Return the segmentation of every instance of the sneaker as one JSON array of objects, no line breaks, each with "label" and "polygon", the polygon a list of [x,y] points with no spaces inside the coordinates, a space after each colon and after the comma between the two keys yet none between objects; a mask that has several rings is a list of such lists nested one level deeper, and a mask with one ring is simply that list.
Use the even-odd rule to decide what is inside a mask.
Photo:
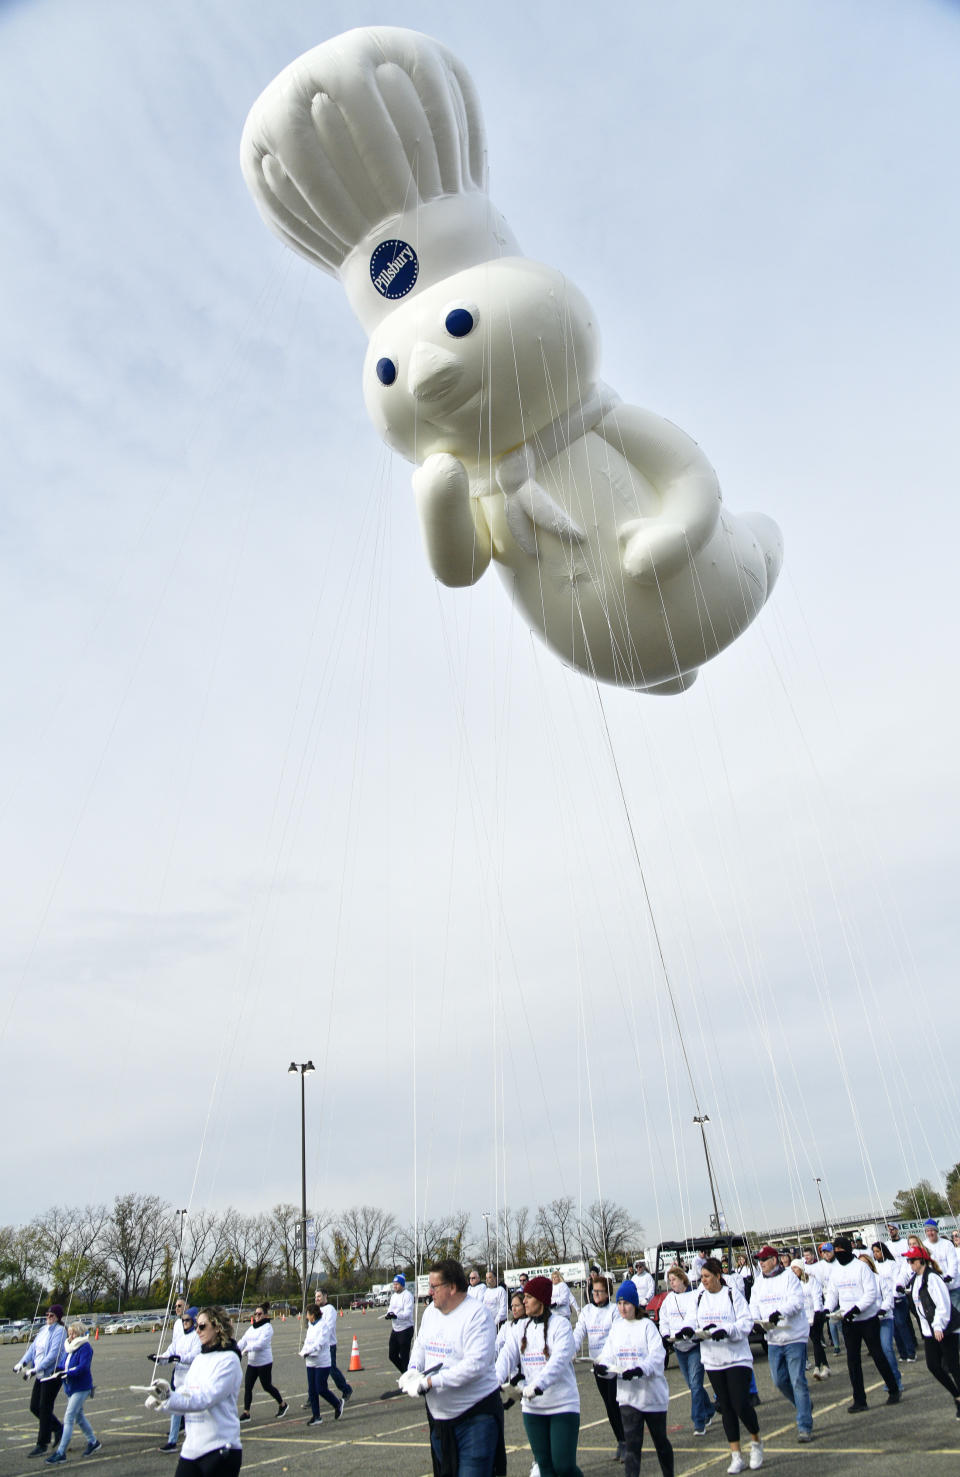
[{"label": "sneaker", "polygon": [[339,1401],[335,1411],[334,1418],[335,1421],[339,1421],[344,1413],[345,1401],[342,1397]]},{"label": "sneaker", "polygon": [[241,1422],[248,1421],[252,1418],[249,1410],[245,1410],[239,1413],[239,1419]]},{"label": "sneaker", "polygon": [[813,1379],[818,1382],[823,1378],[822,1371],[818,1368],[813,1371]]},{"label": "sneaker", "polygon": [[307,1426],[318,1426],[323,1423],[323,1418],[319,1416],[317,1417],[313,1417],[304,1424]]},{"label": "sneaker", "polygon": [[705,1427],[693,1427],[693,1435],[696,1437],[701,1437],[705,1435]]},{"label": "sneaker", "polygon": [[849,1414],[858,1413],[866,1411],[868,1408],[867,1402],[856,1402],[856,1401],[847,1408]]},{"label": "sneaker", "polygon": [[353,1387],[348,1384],[343,1391],[343,1399],[345,1403],[349,1401],[354,1392]]},{"label": "sneaker", "polygon": [[84,1458],[103,1448],[100,1439],[94,1438],[89,1441],[86,1448],[82,1454]]},{"label": "sneaker", "polygon": [[750,1450],[749,1469],[756,1470],[762,1467],[764,1457],[762,1442],[755,1440],[751,1442]]},{"label": "sneaker", "polygon": [[821,1371],[821,1379],[827,1379],[831,1376],[831,1371],[829,1367],[825,1365]]},{"label": "sneaker", "polygon": [[812,1431],[800,1431],[797,1438],[798,1442],[802,1444],[811,1442],[813,1439],[813,1435]]},{"label": "sneaker", "polygon": [[279,1405],[274,1419],[280,1419],[284,1417],[289,1409],[288,1402],[284,1401]]},{"label": "sneaker", "polygon": [[38,1456],[45,1455],[47,1448],[38,1444],[27,1454],[30,1458]]},{"label": "sneaker", "polygon": [[733,1453],[730,1464],[727,1469],[727,1474],[737,1474],[741,1473],[746,1469],[746,1465],[740,1453]]},{"label": "sneaker", "polygon": [[904,1362],[909,1363],[917,1362],[916,1355],[912,1356],[905,1356]]},{"label": "sneaker", "polygon": [[956,1419],[960,1422],[960,1400],[958,1400],[956,1406]]},{"label": "sneaker", "polygon": [[[162,1452],[169,1452],[178,1450],[177,1441],[173,1442],[168,1442],[160,1446],[158,1450]],[[89,1452],[85,1452],[84,1455],[90,1454]]]},{"label": "sneaker", "polygon": [[704,1423],[704,1427],[705,1431],[709,1431],[709,1429],[716,1416],[716,1410],[712,1409],[708,1415]]},{"label": "sneaker", "polygon": [[531,1467],[529,1477],[540,1477],[540,1470],[538,1465],[535,1461]]},{"label": "sneaker", "polygon": [[901,1394],[899,1390],[894,1390],[889,1392],[885,1403],[888,1405],[895,1405],[901,1402]]},{"label": "sneaker", "polygon": [[45,1457],[45,1464],[57,1464],[66,1462],[66,1455],[61,1453],[57,1450],[52,1455]]}]

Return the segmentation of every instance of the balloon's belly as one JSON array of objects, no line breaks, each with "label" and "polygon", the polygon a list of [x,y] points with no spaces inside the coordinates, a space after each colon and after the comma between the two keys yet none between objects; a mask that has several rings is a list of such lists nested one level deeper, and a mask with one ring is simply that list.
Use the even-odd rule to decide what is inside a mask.
[{"label": "balloon's belly", "polygon": [[489,494],[481,500],[493,535],[494,562],[515,603],[532,628],[562,660],[599,680],[637,688],[655,687],[691,673],[733,641],[751,621],[766,599],[766,578],[756,540],[740,520],[723,510],[719,527],[702,551],[667,581],[639,581],[623,572],[619,529],[633,518],[658,516],[660,500],[648,480],[600,437],[591,433],[540,472],[540,483],[584,534],[582,542],[536,529],[536,558],[526,554],[511,535],[500,494]]}]

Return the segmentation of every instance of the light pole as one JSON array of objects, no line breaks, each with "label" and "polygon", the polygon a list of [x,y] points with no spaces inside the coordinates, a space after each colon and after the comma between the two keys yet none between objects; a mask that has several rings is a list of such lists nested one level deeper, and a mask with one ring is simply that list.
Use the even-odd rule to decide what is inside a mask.
[{"label": "light pole", "polygon": [[301,1092],[301,1219],[300,1223],[302,1288],[301,1328],[305,1327],[307,1288],[307,1237],[306,1162],[305,1105],[304,1077],[316,1071],[311,1059],[305,1063],[290,1062],[287,1075],[299,1073]]},{"label": "light pole", "polygon": [[178,1260],[176,1278],[178,1295],[183,1295],[184,1289],[182,1277],[184,1224],[189,1211],[185,1208],[176,1210],[175,1214],[179,1220],[178,1247]]},{"label": "light pole", "polygon": [[714,1222],[718,1238],[723,1230],[719,1209],[716,1189],[711,1161],[705,1133],[705,1124],[710,1121],[709,1115],[696,1115],[692,1121],[700,1127],[703,1143],[709,1182],[714,1210]]},{"label": "light pole", "polygon": [[824,1229],[828,1235],[832,1234],[830,1226],[827,1219],[821,1189],[821,1179],[817,1176],[815,1179],[822,1212]]},{"label": "light pole", "polygon": [[485,1222],[486,1250],[486,1269],[490,1270],[490,1225],[489,1227],[490,1216],[490,1212],[482,1212],[482,1217]]}]

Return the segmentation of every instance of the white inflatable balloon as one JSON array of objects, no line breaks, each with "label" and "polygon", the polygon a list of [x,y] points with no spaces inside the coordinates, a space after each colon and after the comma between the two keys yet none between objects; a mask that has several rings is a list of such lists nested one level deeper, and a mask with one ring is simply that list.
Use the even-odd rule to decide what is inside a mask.
[{"label": "white inflatable balloon", "polygon": [[457,59],[432,38],[398,28],[355,29],[312,50],[287,67],[255,102],[244,129],[240,156],[245,179],[266,222],[293,248],[339,279],[370,339],[362,378],[366,406],[383,439],[417,465],[413,480],[427,554],[437,578],[450,587],[474,584],[492,560],[531,626],[564,661],[605,681],[658,693],[680,692],[694,680],[699,666],[737,638],[765,603],[781,566],[782,542],[777,525],[759,513],[734,517],[723,507],[716,475],[697,445],[678,428],[648,411],[624,404],[598,380],[598,334],[588,301],[559,271],[526,258],[486,192],[485,139],[473,83]]}]

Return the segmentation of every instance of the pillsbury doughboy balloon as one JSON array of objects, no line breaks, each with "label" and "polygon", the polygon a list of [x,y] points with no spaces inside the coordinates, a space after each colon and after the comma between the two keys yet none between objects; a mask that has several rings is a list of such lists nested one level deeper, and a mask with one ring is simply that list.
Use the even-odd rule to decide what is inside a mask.
[{"label": "pillsbury doughboy balloon", "polygon": [[735,517],[723,507],[716,475],[700,449],[683,431],[648,411],[625,404],[598,379],[599,337],[589,303],[558,269],[527,259],[487,193],[484,130],[473,84],[459,61],[434,39],[400,28],[355,29],[312,50],[287,67],[256,101],[244,129],[240,157],[245,178],[265,222],[294,249],[339,279],[369,338],[362,387],[369,414],[386,442],[416,464],[413,483],[427,555],[437,578],[448,586],[473,585],[492,561],[533,630],[567,663],[603,681],[657,693],[679,693],[695,679],[699,666],[737,638],[765,603],[781,566],[782,544],[777,525],[759,513]]}]

